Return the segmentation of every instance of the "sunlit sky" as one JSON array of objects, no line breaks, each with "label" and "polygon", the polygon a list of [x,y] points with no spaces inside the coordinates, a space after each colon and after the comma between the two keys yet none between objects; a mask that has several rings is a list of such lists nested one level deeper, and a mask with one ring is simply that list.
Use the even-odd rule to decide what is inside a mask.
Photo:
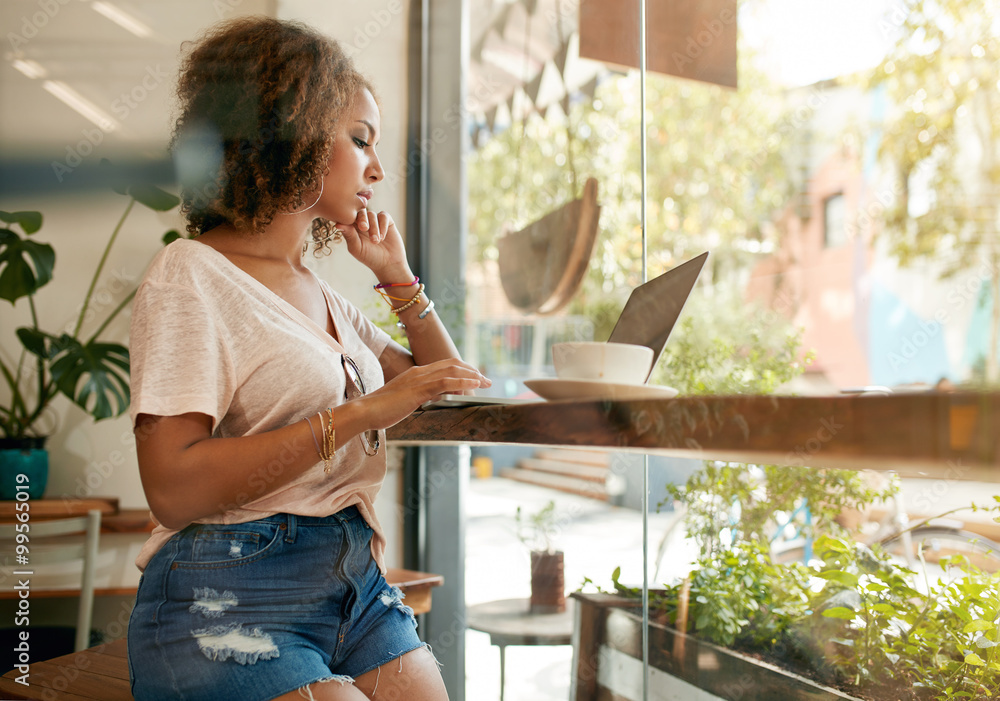
[{"label": "sunlit sky", "polygon": [[768,0],[746,5],[739,18],[745,41],[762,53],[763,66],[774,78],[788,85],[803,85],[877,65],[891,44],[900,20],[900,14],[906,6],[906,0]]}]

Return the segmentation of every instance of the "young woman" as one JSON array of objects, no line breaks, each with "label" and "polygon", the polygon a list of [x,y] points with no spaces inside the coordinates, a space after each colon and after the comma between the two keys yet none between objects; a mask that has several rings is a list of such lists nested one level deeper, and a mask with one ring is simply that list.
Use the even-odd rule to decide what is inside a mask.
[{"label": "young woman", "polygon": [[[397,699],[446,699],[435,659],[417,637],[412,612],[383,578],[385,538],[372,507],[386,471],[382,432],[437,395],[490,385],[458,352],[406,261],[402,237],[390,215],[367,210],[384,170],[374,149],[380,137],[380,112],[371,87],[336,43],[299,24],[251,17],[217,26],[187,53],[179,81],[180,114],[173,139],[180,159],[191,158],[187,141],[212,145],[197,152],[195,161],[215,160],[200,183],[185,181],[182,197],[191,237],[167,245],[150,266],[135,298],[131,333],[133,418],[143,487],[157,525],[136,563],[144,571],[128,633],[130,671],[136,700]],[[351,255],[371,270],[409,337],[410,353],[394,342],[302,264],[304,253],[341,237]]]}]

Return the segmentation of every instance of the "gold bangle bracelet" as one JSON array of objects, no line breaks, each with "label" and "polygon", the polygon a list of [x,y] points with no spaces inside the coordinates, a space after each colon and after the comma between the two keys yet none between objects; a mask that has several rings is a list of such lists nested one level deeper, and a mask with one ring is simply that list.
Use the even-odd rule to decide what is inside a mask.
[{"label": "gold bangle bracelet", "polygon": [[324,433],[325,444],[324,471],[326,474],[330,474],[332,470],[332,458],[335,452],[335,434],[334,415],[332,407],[326,410],[329,418],[326,431]]}]

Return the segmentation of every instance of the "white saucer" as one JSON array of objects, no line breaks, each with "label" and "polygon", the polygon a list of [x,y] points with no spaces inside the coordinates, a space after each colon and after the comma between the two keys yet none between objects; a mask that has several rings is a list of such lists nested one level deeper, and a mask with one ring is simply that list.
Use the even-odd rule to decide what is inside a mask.
[{"label": "white saucer", "polygon": [[677,396],[678,390],[670,387],[651,385],[637,385],[610,383],[597,380],[570,380],[554,378],[525,380],[524,385],[546,400],[557,400],[574,399],[597,400],[665,399]]}]

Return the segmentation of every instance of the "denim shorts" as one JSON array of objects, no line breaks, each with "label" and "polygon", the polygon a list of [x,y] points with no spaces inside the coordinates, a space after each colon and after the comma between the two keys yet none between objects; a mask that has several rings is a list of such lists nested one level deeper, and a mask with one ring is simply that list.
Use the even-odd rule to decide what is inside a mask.
[{"label": "denim shorts", "polygon": [[328,517],[306,517],[284,514],[236,525],[193,525],[176,534],[155,554],[142,575],[128,631],[128,659],[133,695],[137,701],[159,699],[264,701],[317,682],[345,683],[421,646],[412,610],[403,603],[400,590],[387,584],[369,552],[372,531],[354,506]]}]

